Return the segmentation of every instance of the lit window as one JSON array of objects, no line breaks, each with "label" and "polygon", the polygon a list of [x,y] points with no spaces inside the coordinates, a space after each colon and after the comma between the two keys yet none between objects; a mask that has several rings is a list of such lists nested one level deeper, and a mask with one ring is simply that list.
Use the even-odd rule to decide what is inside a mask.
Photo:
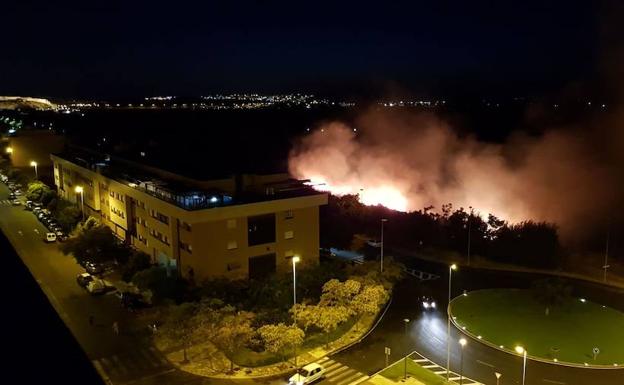
[{"label": "lit window", "polygon": [[294,232],[292,231],[286,231],[284,234],[284,239],[293,239],[294,237]]},{"label": "lit window", "polygon": [[237,243],[236,241],[229,241],[227,245],[227,249],[230,250],[236,249],[238,248]]},{"label": "lit window", "polygon": [[234,229],[238,226],[237,225],[236,219],[228,219],[227,222],[227,229]]}]

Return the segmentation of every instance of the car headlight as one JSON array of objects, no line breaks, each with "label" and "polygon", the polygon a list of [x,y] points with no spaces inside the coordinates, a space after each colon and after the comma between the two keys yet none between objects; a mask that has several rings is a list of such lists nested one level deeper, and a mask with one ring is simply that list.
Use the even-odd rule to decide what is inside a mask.
[{"label": "car headlight", "polygon": [[435,302],[431,302],[431,305],[429,305],[433,308],[436,308],[436,303]]},{"label": "car headlight", "polygon": [[423,302],[423,307],[425,308],[429,308],[429,306],[430,306],[428,302]]}]

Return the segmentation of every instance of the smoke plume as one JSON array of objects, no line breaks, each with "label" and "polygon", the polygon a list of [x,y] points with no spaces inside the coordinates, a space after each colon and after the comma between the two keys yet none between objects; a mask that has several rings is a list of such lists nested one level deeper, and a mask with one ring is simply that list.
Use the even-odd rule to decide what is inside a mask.
[{"label": "smoke plume", "polygon": [[460,136],[445,122],[433,114],[372,110],[362,115],[352,127],[338,121],[325,124],[300,140],[291,152],[289,162],[290,173],[299,178],[308,179],[318,188],[337,194],[359,194],[362,203],[373,205],[379,204],[402,211],[420,210],[430,205],[439,210],[443,204],[451,203],[456,207],[472,208],[484,216],[490,213],[511,222],[533,220],[555,222],[565,238],[577,236],[590,226],[605,223],[619,205],[622,195],[622,157],[624,146],[622,130],[618,130],[617,119],[609,119],[588,127],[547,130],[537,138],[520,133],[512,134],[504,144],[483,143],[470,136]]}]

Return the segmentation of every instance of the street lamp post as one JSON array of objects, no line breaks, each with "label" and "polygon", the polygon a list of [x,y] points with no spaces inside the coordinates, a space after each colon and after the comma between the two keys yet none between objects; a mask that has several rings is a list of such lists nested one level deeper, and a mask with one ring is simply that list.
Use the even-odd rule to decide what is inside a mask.
[{"label": "street lamp post", "polygon": [[[405,340],[406,348],[408,345],[408,324],[410,320],[408,318],[404,318],[403,321],[404,321],[405,331]],[[409,355],[407,351],[406,350],[406,355],[404,361],[404,379],[408,378],[407,377],[407,356]]]},{"label": "street lamp post", "polygon": [[30,164],[30,166],[34,167],[35,175],[35,179],[38,179],[38,175],[37,162],[35,161],[31,161]]},{"label": "street lamp post", "polygon": [[459,343],[461,347],[460,360],[460,380],[459,384],[461,385],[463,382],[463,354],[464,348],[467,343],[467,340],[464,338],[460,338]]},{"label": "street lamp post", "polygon": [[525,385],[526,370],[527,356],[527,350],[521,346],[516,346],[515,349],[516,352],[523,355],[523,362],[522,381],[522,385]]},{"label": "street lamp post", "polygon": [[467,265],[470,266],[471,252],[471,225],[473,213],[473,209],[471,205],[470,208],[470,213],[468,219],[468,232],[467,253]]},{"label": "street lamp post", "polygon": [[[296,295],[296,264],[300,261],[300,257],[296,255],[292,257],[293,284],[293,323],[296,327],[297,322],[296,313],[296,302],[297,304]],[[297,367],[297,349],[295,344],[294,346],[294,357],[295,367]]]},{"label": "street lamp post", "polygon": [[608,228],[607,233],[606,243],[605,254],[605,259],[603,268],[604,270],[604,275],[603,280],[606,284],[607,280],[607,271],[609,267],[610,267],[608,263],[609,248],[609,244],[610,232]]},{"label": "street lamp post", "polygon": [[502,375],[501,373],[497,372],[494,373],[496,377],[496,384],[499,385],[500,379]]},{"label": "street lamp post", "polygon": [[450,368],[450,309],[451,293],[452,271],[457,269],[457,264],[453,264],[449,266],[448,292],[447,315],[447,360],[446,375],[447,381],[449,380]]},{"label": "street lamp post", "polygon": [[78,193],[80,193],[81,199],[81,205],[82,217],[83,223],[85,219],[84,202],[84,196],[83,187],[81,186],[76,186],[75,188],[75,192]]},{"label": "street lamp post", "polygon": [[380,248],[381,246],[380,263],[380,272],[383,273],[383,267],[384,247],[384,223],[388,221],[386,218],[382,218],[381,221],[381,243]]}]

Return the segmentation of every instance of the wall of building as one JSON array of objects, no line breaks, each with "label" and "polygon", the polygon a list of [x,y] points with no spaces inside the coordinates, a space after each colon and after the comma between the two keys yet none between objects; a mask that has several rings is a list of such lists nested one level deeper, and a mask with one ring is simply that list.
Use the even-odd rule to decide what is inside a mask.
[{"label": "wall of building", "polygon": [[[85,203],[89,213],[99,215],[102,222],[110,227],[118,237],[151,256],[153,261],[177,269],[183,276],[199,281],[208,277],[224,276],[233,279],[249,277],[249,259],[260,256],[274,255],[276,271],[286,271],[290,270],[290,259],[294,255],[299,255],[304,263],[318,264],[319,254],[319,206],[327,203],[327,195],[322,194],[189,211],[159,199],[131,186],[109,178],[95,171],[77,165],[53,155],[55,180],[60,196],[78,204],[81,196],[73,191],[78,184],[83,187]],[[271,214],[275,219],[275,236],[273,241],[253,246],[248,245],[249,218]]]}]

